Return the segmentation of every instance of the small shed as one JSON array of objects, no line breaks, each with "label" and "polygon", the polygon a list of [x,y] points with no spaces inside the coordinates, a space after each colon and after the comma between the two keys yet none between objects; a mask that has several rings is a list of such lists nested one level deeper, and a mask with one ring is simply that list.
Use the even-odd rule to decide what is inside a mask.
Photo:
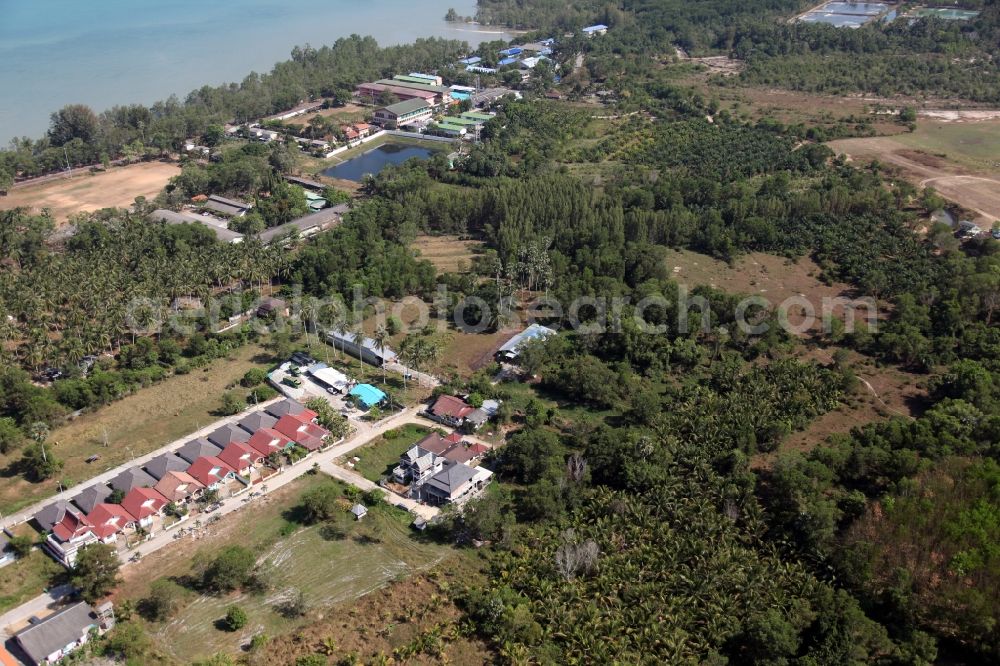
[{"label": "small shed", "polygon": [[355,516],[356,520],[361,520],[366,516],[368,511],[366,507],[360,503],[356,503],[351,507],[350,512]]}]

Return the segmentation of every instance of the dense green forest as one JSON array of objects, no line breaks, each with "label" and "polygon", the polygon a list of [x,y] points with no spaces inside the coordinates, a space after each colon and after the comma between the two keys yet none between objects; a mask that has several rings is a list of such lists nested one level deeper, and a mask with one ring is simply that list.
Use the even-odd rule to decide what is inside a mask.
[{"label": "dense green forest", "polygon": [[982,11],[972,22],[903,18],[890,22],[875,21],[855,30],[808,23],[789,23],[787,19],[816,4],[799,0],[760,0],[740,3],[723,0],[628,0],[616,6],[605,3],[568,3],[551,0],[532,2],[490,0],[480,3],[480,18],[485,21],[535,28],[541,32],[573,30],[600,21],[613,28],[603,39],[589,40],[579,37],[561,41],[560,52],[587,51],[592,78],[598,80],[620,68],[622,59],[642,59],[652,52],[668,59],[677,46],[692,55],[726,54],[746,61],[746,70],[736,79],[719,81],[731,85],[764,85],[831,94],[857,92],[887,96],[950,97],[990,103],[1000,102],[1000,8],[994,1],[964,2],[960,5]]}]

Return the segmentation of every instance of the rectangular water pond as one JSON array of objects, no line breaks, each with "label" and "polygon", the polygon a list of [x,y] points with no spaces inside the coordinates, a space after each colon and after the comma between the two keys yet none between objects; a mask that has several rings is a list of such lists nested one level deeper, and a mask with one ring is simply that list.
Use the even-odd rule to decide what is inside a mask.
[{"label": "rectangular water pond", "polygon": [[399,164],[411,158],[428,159],[435,151],[431,149],[406,143],[396,143],[388,142],[351,159],[323,171],[322,175],[333,178],[355,181],[361,181],[366,174],[375,175],[388,165],[393,164]]}]

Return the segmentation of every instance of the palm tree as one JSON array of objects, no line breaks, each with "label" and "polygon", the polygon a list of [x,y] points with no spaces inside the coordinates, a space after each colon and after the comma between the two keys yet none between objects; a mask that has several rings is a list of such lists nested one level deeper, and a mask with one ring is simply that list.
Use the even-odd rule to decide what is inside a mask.
[{"label": "palm tree", "polygon": [[[375,346],[382,355],[387,348],[387,344],[390,338],[387,328],[384,324],[379,324],[374,333],[373,338]],[[383,376],[383,384],[386,384],[386,363],[382,362]]]},{"label": "palm tree", "polygon": [[345,332],[351,335],[358,350],[359,370],[359,375],[363,380],[364,376],[363,347],[363,342],[365,337],[363,325],[360,321],[353,324],[349,324]]}]

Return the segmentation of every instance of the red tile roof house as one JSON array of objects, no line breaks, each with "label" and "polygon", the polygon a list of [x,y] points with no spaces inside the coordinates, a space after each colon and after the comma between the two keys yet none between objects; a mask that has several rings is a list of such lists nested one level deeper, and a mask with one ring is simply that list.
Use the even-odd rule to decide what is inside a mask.
[{"label": "red tile roof house", "polygon": [[124,497],[121,504],[122,508],[134,517],[140,527],[147,528],[153,523],[154,518],[160,515],[168,500],[159,492],[151,488],[135,488]]},{"label": "red tile roof house", "polygon": [[222,488],[227,480],[235,478],[235,472],[225,463],[216,456],[204,456],[197,459],[186,472],[209,490],[218,490]]},{"label": "red tile roof house", "polygon": [[285,415],[281,417],[275,425],[275,430],[292,439],[297,443],[311,452],[320,450],[325,446],[329,432],[320,426],[309,421],[300,420],[300,416]]},{"label": "red tile roof house", "polygon": [[480,443],[460,442],[441,454],[444,458],[452,462],[459,463],[468,463],[472,461],[477,460],[490,450],[486,445]]},{"label": "red tile roof house", "polygon": [[441,457],[447,451],[461,441],[461,436],[457,433],[453,433],[447,436],[443,436],[436,432],[432,432],[415,444],[418,446]]},{"label": "red tile roof house", "polygon": [[75,564],[77,554],[80,548],[97,541],[97,537],[93,531],[91,522],[84,516],[70,511],[66,511],[59,522],[55,523],[45,541],[43,547],[48,553],[64,566],[71,567]]},{"label": "red tile roof house", "polygon": [[111,543],[115,541],[119,532],[135,525],[136,519],[119,504],[103,503],[97,505],[87,518],[93,525],[93,530],[98,539],[104,543]]},{"label": "red tile roof house", "polygon": [[185,471],[170,471],[155,485],[155,490],[165,497],[166,501],[178,504],[183,504],[203,490],[205,486]]},{"label": "red tile roof house", "polygon": [[255,465],[263,464],[264,456],[246,444],[241,442],[231,442],[217,457],[241,476],[248,476]]},{"label": "red tile roof house", "polygon": [[433,419],[450,426],[455,427],[460,427],[465,423],[465,418],[476,409],[463,400],[454,396],[448,395],[441,395],[427,411],[427,414]]},{"label": "red tile roof house", "polygon": [[254,433],[247,444],[250,447],[262,456],[266,457],[273,453],[282,451],[294,445],[294,441],[290,437],[286,436],[272,428],[261,428]]}]

